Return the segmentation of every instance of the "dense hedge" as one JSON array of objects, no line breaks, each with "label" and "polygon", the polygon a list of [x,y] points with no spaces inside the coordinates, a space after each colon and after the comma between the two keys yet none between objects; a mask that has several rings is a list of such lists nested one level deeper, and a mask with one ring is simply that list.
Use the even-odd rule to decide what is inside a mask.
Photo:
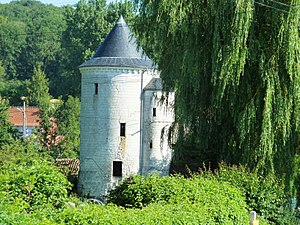
[{"label": "dense hedge", "polygon": [[202,221],[209,220],[211,224],[229,224],[234,222],[234,224],[245,224],[248,216],[247,207],[241,192],[227,183],[214,180],[198,176],[194,176],[188,179],[178,175],[171,177],[161,177],[154,175],[147,177],[135,176],[125,181],[119,186],[111,192],[108,198],[109,202],[125,207],[132,207],[141,208],[153,203],[168,207],[173,207],[173,214],[178,213],[177,209],[183,208],[189,212],[194,212],[194,217],[199,217],[199,222],[202,218],[204,220]]},{"label": "dense hedge", "polygon": [[161,177],[157,175],[151,175],[147,177],[135,176],[126,180],[110,193],[108,197],[108,202],[116,204],[125,207],[133,207],[140,208],[146,206],[151,203],[174,204],[185,202],[193,204],[197,203],[210,204],[215,204],[217,203],[222,204],[230,202],[234,207],[239,206],[243,207],[244,199],[239,191],[231,186],[227,183],[213,180],[198,176],[192,176],[191,178],[187,179],[179,175]]},{"label": "dense hedge", "polygon": [[254,210],[265,218],[269,221],[275,224],[284,224],[288,225],[295,224],[299,224],[296,222],[289,204],[288,197],[285,192],[284,184],[278,180],[275,175],[262,176],[255,172],[251,172],[246,168],[242,166],[229,166],[223,163],[219,165],[219,169],[214,171],[213,172],[207,169],[200,172],[199,176],[217,180],[222,182],[227,182],[241,190],[246,198],[246,202],[250,209]]},{"label": "dense hedge", "polygon": [[71,187],[71,185],[63,174],[58,171],[58,169],[51,161],[47,160],[47,157],[43,157],[34,150],[35,145],[28,142],[16,149],[16,145],[11,145],[10,147],[4,148],[0,151],[0,193],[6,197],[1,200],[19,206],[23,209],[30,211],[40,207],[51,206],[57,208],[62,206],[68,197],[68,192]]},{"label": "dense hedge", "polygon": [[[20,224],[24,225],[39,224],[59,224],[78,225],[101,224],[138,225],[137,224],[151,225],[156,224],[168,225],[175,224],[187,224],[234,225],[244,225],[249,223],[249,214],[242,209],[238,215],[233,215],[232,213],[228,213],[230,206],[226,205],[217,206],[213,204],[211,205],[207,204],[203,205],[199,204],[192,204],[184,202],[177,204],[163,204],[155,203],[141,209],[137,209],[131,208],[127,209],[114,205],[109,205],[103,206],[90,204],[80,205],[73,207],[67,206],[61,210],[47,209],[42,209],[31,214],[14,213],[10,212],[6,215],[1,222],[5,221],[5,224]],[[266,225],[268,224],[261,220],[260,225]],[[14,223],[14,221],[18,221],[20,223]]]},{"label": "dense hedge", "polygon": [[[276,212],[274,207],[267,204],[273,204],[282,208],[279,201],[284,201],[284,196],[280,184],[273,180],[263,179],[258,176],[254,179],[252,174],[240,168],[221,167],[220,171],[213,173],[208,170],[192,176],[187,179],[180,175],[161,177],[154,175],[147,177],[135,176],[126,180],[113,190],[108,198],[110,203],[104,206],[89,204],[75,197],[68,197],[67,193],[70,187],[66,179],[49,160],[38,152],[34,143],[27,143],[17,148],[18,144],[2,148],[0,152],[0,224],[19,224],[26,225],[39,224],[43,225],[70,224],[159,224],[178,224],[243,225],[249,223],[249,209],[255,209],[267,213],[263,215],[270,220],[267,222],[260,218],[260,225],[273,224],[298,224],[283,214],[281,219],[269,216]],[[272,223],[272,218],[277,219]]]},{"label": "dense hedge", "polygon": [[12,172],[0,175],[0,190],[5,192],[10,199],[22,201],[24,205],[31,210],[33,208],[49,204],[55,207],[61,207],[66,200],[68,196],[68,191],[71,186],[68,182],[64,175],[59,172],[53,165],[48,164],[44,162],[37,162],[36,164],[28,166],[24,165],[16,165]]},{"label": "dense hedge", "polygon": [[[245,168],[241,166],[228,166],[224,164],[220,164],[219,170],[213,171],[207,169],[197,174],[191,174],[191,178],[186,179],[178,175],[171,177],[162,177],[152,176],[145,178],[137,176],[129,179],[124,182],[114,190],[113,190],[108,198],[110,202],[125,207],[133,207],[140,208],[152,203],[166,203],[175,204],[181,202],[198,203],[203,205],[211,202],[221,206],[226,201],[226,197],[233,199],[237,203],[236,196],[232,196],[236,189],[230,189],[234,186],[241,191],[247,205],[247,209],[254,210],[271,224],[276,224],[289,225],[298,223],[293,212],[289,207],[288,199],[284,191],[284,186],[274,175],[262,176],[256,173],[250,172]],[[220,198],[219,194],[223,195],[224,202],[215,200]],[[225,205],[230,205],[230,209],[232,204],[226,202]],[[217,192],[222,189],[221,193]]]},{"label": "dense hedge", "polygon": [[134,225],[137,224],[171,224],[204,224],[217,225],[222,224],[242,225],[247,224],[249,219],[247,214],[244,210],[240,210],[239,213],[228,213],[227,205],[216,206],[215,204],[210,205],[208,204],[203,205],[199,204],[192,204],[185,202],[177,204],[158,204],[160,203],[151,204],[141,209],[132,209],[134,208],[127,209],[111,205],[107,206],[91,206],[67,210],[62,213],[60,223],[71,224],[125,224],[123,225],[130,224]]},{"label": "dense hedge", "polygon": [[[128,199],[124,202],[126,206],[138,206],[143,208],[127,208],[110,204],[103,206],[84,203],[75,198],[69,198],[69,201],[76,203],[75,207],[68,206],[66,199],[64,207],[57,208],[53,208],[53,205],[44,203],[29,213],[26,207],[22,207],[22,201],[16,197],[12,202],[4,201],[0,208],[0,224],[7,224],[74,224],[160,224],[209,224],[213,225],[222,224],[243,225],[248,223],[249,219],[249,213],[243,196],[240,191],[226,183],[204,178],[195,177],[187,179],[180,176],[172,177],[160,177],[153,175],[147,178],[136,176],[124,183],[118,188],[123,187],[124,193]],[[126,183],[131,183],[124,189]],[[261,224],[267,224],[262,221]],[[113,199],[117,200],[117,196]],[[113,197],[110,197],[111,202]]]}]

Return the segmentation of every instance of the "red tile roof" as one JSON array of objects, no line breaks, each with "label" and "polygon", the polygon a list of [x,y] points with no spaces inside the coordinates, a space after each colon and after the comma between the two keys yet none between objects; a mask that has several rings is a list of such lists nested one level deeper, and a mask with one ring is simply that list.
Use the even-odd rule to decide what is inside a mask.
[{"label": "red tile roof", "polygon": [[66,175],[73,175],[78,176],[80,164],[80,160],[75,158],[57,158],[56,161],[56,163],[62,172]]},{"label": "red tile roof", "polygon": [[[40,122],[39,113],[39,108],[37,107],[26,107],[25,114],[26,112],[26,126],[29,127],[36,127],[40,126],[39,120]],[[9,116],[8,121],[12,123],[13,123],[14,126],[22,126],[23,124],[23,114],[21,110],[23,107],[19,106],[21,107],[10,107],[8,110]]]}]

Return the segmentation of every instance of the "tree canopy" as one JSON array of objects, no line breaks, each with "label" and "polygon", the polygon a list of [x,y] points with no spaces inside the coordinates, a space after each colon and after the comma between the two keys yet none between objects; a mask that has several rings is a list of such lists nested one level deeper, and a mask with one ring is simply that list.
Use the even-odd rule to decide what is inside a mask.
[{"label": "tree canopy", "polygon": [[124,3],[113,3],[107,4],[105,0],[82,0],[77,3],[75,7],[68,6],[60,7],[44,4],[38,1],[30,0],[21,0],[19,1],[13,1],[8,4],[0,4],[0,60],[5,71],[6,75],[6,85],[0,86],[0,95],[9,99],[10,103],[15,105],[20,103],[20,96],[27,96],[28,82],[34,74],[34,68],[38,65],[45,75],[49,82],[49,92],[54,97],[62,96],[66,100],[68,95],[76,96],[80,96],[80,75],[78,66],[88,59],[92,57],[93,53],[98,47],[104,39],[118,18],[120,12],[124,17],[130,21],[134,16],[131,2],[127,1]]},{"label": "tree canopy", "polygon": [[300,62],[299,17],[300,13],[299,0],[265,1],[238,0],[230,1],[203,0],[199,1],[169,0],[141,0],[135,2],[139,8],[139,14],[135,24],[136,30],[142,30],[138,34],[143,41],[149,54],[153,56],[160,69],[165,89],[169,91],[174,89],[176,96],[175,104],[176,120],[173,136],[176,140],[175,156],[179,159],[184,159],[191,152],[202,162],[210,162],[214,164],[222,160],[231,163],[241,163],[264,174],[274,172],[279,175],[286,178],[288,187],[293,178],[294,161],[297,132],[299,132],[300,106]]},{"label": "tree canopy", "polygon": [[5,144],[9,144],[13,142],[14,135],[16,135],[16,129],[14,129],[12,124],[7,120],[9,116],[7,111],[8,109],[8,101],[5,99],[3,99],[0,97],[0,138],[0,150]]}]

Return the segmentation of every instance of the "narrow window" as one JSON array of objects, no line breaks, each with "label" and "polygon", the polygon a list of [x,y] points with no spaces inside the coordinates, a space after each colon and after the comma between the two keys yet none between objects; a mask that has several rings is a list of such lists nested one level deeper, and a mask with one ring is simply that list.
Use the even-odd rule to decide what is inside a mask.
[{"label": "narrow window", "polygon": [[97,95],[98,95],[98,83],[94,83],[94,94]]},{"label": "narrow window", "polygon": [[150,144],[150,148],[151,150],[153,146],[152,141],[151,139]]},{"label": "narrow window", "polygon": [[156,117],[156,108],[153,108],[153,117]]},{"label": "narrow window", "polygon": [[122,176],[122,161],[113,161],[113,176],[120,177]]},{"label": "narrow window", "polygon": [[126,136],[125,133],[126,135],[125,131],[126,127],[126,123],[120,123],[120,136],[125,137]]}]

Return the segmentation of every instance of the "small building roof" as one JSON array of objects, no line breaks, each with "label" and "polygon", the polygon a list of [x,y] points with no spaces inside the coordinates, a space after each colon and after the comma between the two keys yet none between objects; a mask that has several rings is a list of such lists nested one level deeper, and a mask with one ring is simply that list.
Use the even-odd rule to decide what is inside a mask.
[{"label": "small building roof", "polygon": [[[26,126],[29,127],[36,127],[40,126],[39,108],[37,107],[26,107],[25,111],[26,119]],[[23,126],[23,118],[22,107],[10,107],[8,110],[9,117],[8,120],[10,122],[16,127],[21,126]]]},{"label": "small building roof", "polygon": [[162,90],[163,86],[161,78],[152,78],[150,81],[144,88],[145,91],[150,90],[148,91],[153,90]]},{"label": "small building roof", "polygon": [[117,67],[122,67],[145,68],[150,68],[154,67],[153,62],[144,54],[142,49],[137,45],[136,39],[130,30],[128,26],[122,16],[120,17],[111,31],[106,38],[99,47],[93,57],[93,58],[80,65],[80,67],[100,66]]}]

